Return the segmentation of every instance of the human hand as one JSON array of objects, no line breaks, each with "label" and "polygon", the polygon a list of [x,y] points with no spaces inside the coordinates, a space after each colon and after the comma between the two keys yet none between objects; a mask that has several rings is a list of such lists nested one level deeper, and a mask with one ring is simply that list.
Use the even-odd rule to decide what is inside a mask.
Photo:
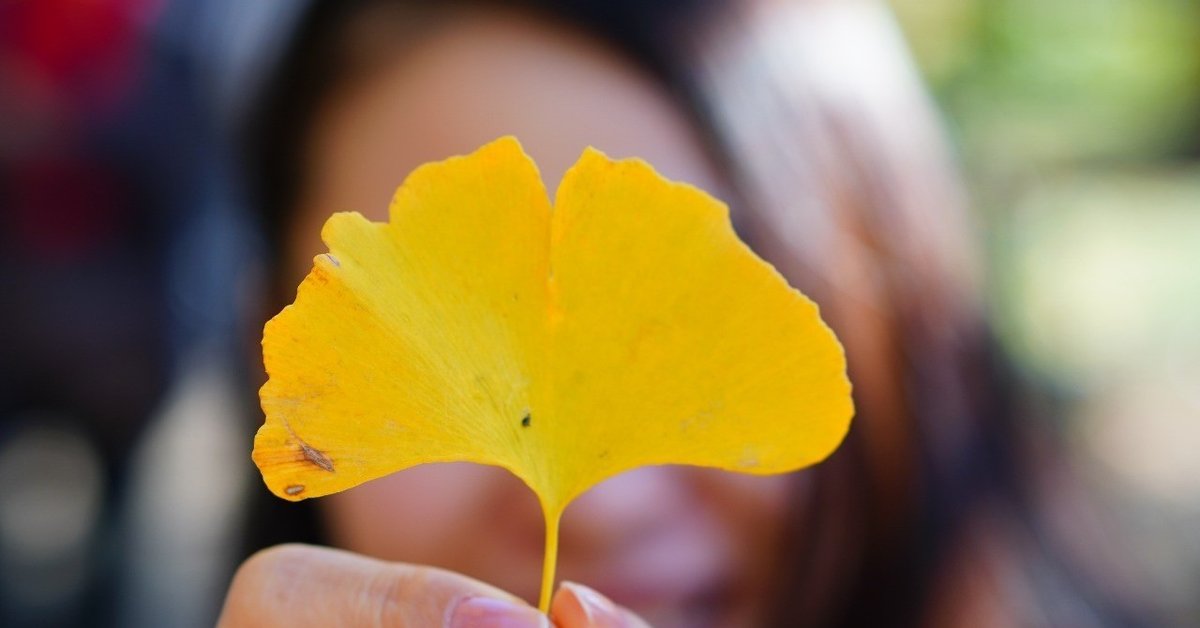
[{"label": "human hand", "polygon": [[643,621],[589,588],[565,582],[553,597],[549,617],[508,593],[468,577],[437,568],[400,563],[389,563],[338,550],[306,545],[283,545],[259,552],[245,562],[234,577],[217,628],[296,628],[338,626],[380,628],[384,627],[515,628],[649,628]]}]

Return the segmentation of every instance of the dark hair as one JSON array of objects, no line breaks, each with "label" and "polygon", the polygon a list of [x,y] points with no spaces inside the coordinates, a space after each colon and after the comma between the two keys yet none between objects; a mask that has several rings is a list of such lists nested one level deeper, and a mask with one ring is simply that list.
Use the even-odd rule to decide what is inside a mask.
[{"label": "dark hair", "polygon": [[[516,4],[587,29],[630,56],[663,81],[692,115],[735,186],[734,223],[750,245],[821,305],[825,317],[845,341],[860,414],[845,444],[830,460],[809,472],[818,478],[812,501],[798,511],[795,533],[780,565],[777,625],[915,625],[922,622],[944,562],[960,546],[981,511],[998,508],[1008,513],[1042,555],[1039,577],[1053,581],[1054,596],[1069,591],[1106,622],[1134,625],[1135,618],[1067,566],[1040,530],[1019,445],[1029,436],[1026,423],[1018,421],[1013,378],[985,323],[970,271],[965,205],[933,111],[915,79],[887,84],[883,103],[861,81],[834,95],[816,80],[785,81],[807,71],[762,46],[764,23],[753,3],[691,1],[583,0],[560,2],[530,0]],[[394,19],[399,28],[414,15],[437,20],[436,12],[412,2],[381,0],[316,1],[302,20],[250,126],[252,183],[275,256],[295,199],[311,123],[326,95],[371,69],[371,60],[348,42],[351,22],[369,11],[374,19]],[[256,518],[273,522],[253,527],[255,547],[291,540],[320,540],[321,533],[309,508],[264,499]],[[803,12],[810,3],[799,2],[786,10]],[[901,63],[889,70],[912,70]],[[388,45],[404,46],[404,36]]]}]

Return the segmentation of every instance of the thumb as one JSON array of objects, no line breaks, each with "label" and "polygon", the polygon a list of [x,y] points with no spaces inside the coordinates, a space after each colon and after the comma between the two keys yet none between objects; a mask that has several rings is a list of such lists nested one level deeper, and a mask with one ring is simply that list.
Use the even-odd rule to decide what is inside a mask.
[{"label": "thumb", "polygon": [[334,626],[360,627],[405,626],[447,626],[454,628],[501,626],[549,628],[549,619],[514,596],[483,583],[452,572],[430,567],[380,561],[343,551],[312,546],[284,545],[259,552],[245,562],[234,577],[217,628],[296,628]]}]

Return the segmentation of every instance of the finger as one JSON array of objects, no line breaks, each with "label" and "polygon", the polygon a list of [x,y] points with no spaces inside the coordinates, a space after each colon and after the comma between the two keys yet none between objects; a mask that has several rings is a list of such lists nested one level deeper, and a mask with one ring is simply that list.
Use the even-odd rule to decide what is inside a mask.
[{"label": "finger", "polygon": [[387,626],[449,626],[453,628],[508,626],[515,628],[549,628],[549,619],[512,595],[478,581],[447,571],[434,568],[379,561],[343,551],[304,545],[284,545],[259,552],[244,563],[235,575],[217,628],[274,627],[300,628],[334,626],[380,628]]},{"label": "finger", "polygon": [[558,628],[649,628],[648,624],[634,613],[618,606],[610,600],[594,590],[572,582],[563,582],[551,601],[550,616]]}]

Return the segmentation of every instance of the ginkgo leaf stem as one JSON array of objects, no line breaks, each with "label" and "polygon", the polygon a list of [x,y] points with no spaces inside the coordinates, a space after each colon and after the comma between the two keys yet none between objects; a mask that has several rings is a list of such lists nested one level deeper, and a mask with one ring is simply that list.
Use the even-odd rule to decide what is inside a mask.
[{"label": "ginkgo leaf stem", "polygon": [[559,535],[559,525],[562,511],[561,507],[553,509],[544,509],[544,515],[546,527],[544,560],[539,602],[539,610],[544,613],[548,613],[554,584]]}]

